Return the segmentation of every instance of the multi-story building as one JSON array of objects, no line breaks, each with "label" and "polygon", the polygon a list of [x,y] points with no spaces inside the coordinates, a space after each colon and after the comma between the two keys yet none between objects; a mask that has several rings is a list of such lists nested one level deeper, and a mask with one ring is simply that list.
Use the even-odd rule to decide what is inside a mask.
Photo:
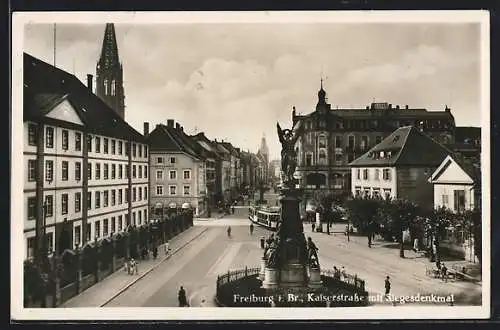
[{"label": "multi-story building", "polygon": [[239,148],[235,148],[231,143],[222,141],[221,143],[225,149],[229,151],[230,155],[230,181],[229,185],[230,189],[230,199],[232,200],[238,197],[240,188],[241,188],[241,184],[239,176],[240,166],[240,152]]},{"label": "multi-story building", "polygon": [[456,127],[455,132],[455,143],[448,147],[453,149],[454,151],[459,153],[466,159],[476,164],[480,164],[481,150],[481,127]]},{"label": "multi-story building", "polygon": [[[24,203],[26,212],[24,219],[24,234],[27,248],[25,256],[29,258],[37,251],[58,251],[83,245],[90,241],[101,239],[124,230],[129,224],[142,225],[148,221],[148,149],[143,136],[126,123],[119,115],[92,93],[92,75],[88,76],[88,86],[84,85],[73,75],[52,66],[28,54],[24,54],[24,157],[25,163]],[[41,239],[46,235],[46,240]]]},{"label": "multi-story building", "polygon": [[263,179],[265,184],[267,184],[269,180],[269,174],[270,176],[269,169],[269,151],[266,140],[265,136],[264,134],[261,140],[261,144],[258,150],[258,153],[263,160]]},{"label": "multi-story building", "polygon": [[194,211],[195,216],[199,216],[206,211],[206,156],[199,145],[185,134],[182,126],[169,119],[166,125],[158,124],[152,132],[147,134],[147,141],[150,151],[150,181],[151,193],[150,200],[152,208],[180,208],[187,203]]},{"label": "multi-story building", "polygon": [[372,147],[377,144],[399,127],[411,125],[418,127],[431,136],[443,143],[454,143],[454,132],[455,124],[453,115],[447,106],[444,111],[429,111],[425,109],[416,109],[406,106],[402,107],[386,103],[373,103],[363,109],[333,109],[327,101],[326,93],[321,85],[318,95],[318,102],[314,111],[305,115],[298,115],[294,107],[292,113],[293,126],[300,124],[304,130],[297,142],[298,165],[297,170],[301,187],[305,189],[306,199],[312,198],[313,192],[321,190],[337,195],[349,195],[351,190],[351,171],[348,164],[362,155]]},{"label": "multi-story building", "polygon": [[442,162],[452,152],[413,126],[407,126],[399,128],[363,155],[350,163],[352,174],[352,194],[356,196],[389,197],[410,200],[422,206],[432,206],[434,201],[433,186],[428,180],[431,175]]},{"label": "multi-story building", "polygon": [[223,144],[215,139],[214,143],[214,147],[217,148],[217,152],[221,160],[220,164],[219,171],[217,171],[217,178],[221,184],[217,185],[221,188],[218,192],[217,197],[218,201],[225,202],[229,202],[231,197],[231,155],[230,151],[225,148]]},{"label": "multi-story building", "polygon": [[207,203],[212,206],[216,205],[217,199],[216,200],[217,191],[219,191],[218,185],[220,185],[220,182],[218,182],[217,177],[218,167],[221,166],[221,160],[217,152],[216,148],[211,141],[207,138],[203,132],[197,134],[190,137],[195,141],[205,150],[207,155],[206,162],[206,175],[207,199],[208,199]]}]

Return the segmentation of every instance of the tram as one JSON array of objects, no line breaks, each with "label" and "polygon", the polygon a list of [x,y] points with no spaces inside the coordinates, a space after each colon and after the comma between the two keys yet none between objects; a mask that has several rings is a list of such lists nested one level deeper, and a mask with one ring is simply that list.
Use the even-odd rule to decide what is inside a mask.
[{"label": "tram", "polygon": [[249,209],[249,220],[256,224],[271,230],[276,230],[277,225],[280,220],[280,216],[281,216],[279,207],[259,207],[251,206]]}]

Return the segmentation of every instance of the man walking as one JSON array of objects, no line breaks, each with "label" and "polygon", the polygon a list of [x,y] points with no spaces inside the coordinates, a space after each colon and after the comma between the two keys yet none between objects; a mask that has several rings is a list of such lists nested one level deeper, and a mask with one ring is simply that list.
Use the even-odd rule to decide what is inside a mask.
[{"label": "man walking", "polygon": [[388,275],[385,280],[385,295],[388,296],[390,292],[391,286],[390,279]]},{"label": "man walking", "polygon": [[188,307],[188,301],[187,303],[186,293],[183,287],[182,285],[178,293],[178,297],[179,307]]},{"label": "man walking", "polygon": [[250,235],[253,235],[254,227],[253,223],[250,223]]}]

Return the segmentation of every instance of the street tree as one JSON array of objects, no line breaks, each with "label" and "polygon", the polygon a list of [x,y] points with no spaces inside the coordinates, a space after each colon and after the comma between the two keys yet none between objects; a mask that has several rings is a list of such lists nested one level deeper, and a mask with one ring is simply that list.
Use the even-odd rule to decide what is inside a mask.
[{"label": "street tree", "polygon": [[462,229],[466,239],[469,244],[472,240],[473,244],[472,247],[474,255],[477,256],[478,260],[481,261],[482,255],[482,234],[481,217],[481,213],[479,209],[475,208],[472,210],[466,210],[457,214],[455,218],[456,220],[456,225],[459,225]]},{"label": "street tree", "polygon": [[447,228],[454,224],[457,218],[456,215],[447,208],[443,206],[442,207],[438,207],[429,211],[426,218],[426,228],[427,236],[431,238],[431,241],[435,247],[435,249],[431,255],[431,261],[440,261],[440,244],[441,238],[445,236]]},{"label": "street tree", "polygon": [[367,236],[368,240],[368,246],[371,247],[373,235],[376,230],[378,226],[377,222],[378,220],[378,210],[380,203],[380,199],[369,197],[361,197],[357,196],[350,199],[346,202],[346,206],[349,220],[358,230],[362,234]]}]

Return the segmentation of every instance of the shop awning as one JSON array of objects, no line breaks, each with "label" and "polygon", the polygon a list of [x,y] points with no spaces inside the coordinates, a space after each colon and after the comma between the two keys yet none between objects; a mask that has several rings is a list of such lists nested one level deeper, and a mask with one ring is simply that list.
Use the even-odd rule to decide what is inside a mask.
[{"label": "shop awning", "polygon": [[187,209],[191,208],[191,205],[188,203],[183,203],[182,205],[182,209]]},{"label": "shop awning", "polygon": [[171,203],[169,203],[169,208],[177,208],[177,204],[173,202]]}]

